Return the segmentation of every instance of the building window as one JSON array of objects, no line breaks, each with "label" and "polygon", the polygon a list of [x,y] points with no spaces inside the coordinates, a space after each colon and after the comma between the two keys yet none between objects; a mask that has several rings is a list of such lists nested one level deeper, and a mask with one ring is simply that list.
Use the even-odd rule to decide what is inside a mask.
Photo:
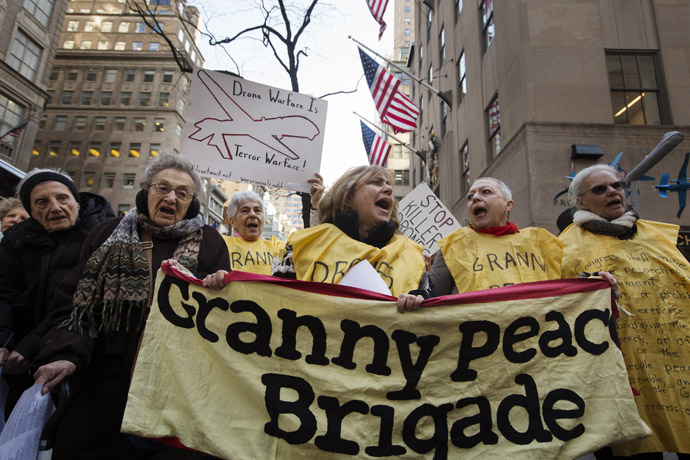
[{"label": "building window", "polygon": [[158,51],[160,47],[160,43],[158,42],[151,42],[150,41],[148,50],[151,51]]},{"label": "building window", "polygon": [[113,23],[111,22],[102,22],[101,27],[101,32],[112,32],[112,27]]},{"label": "building window", "polygon": [[130,24],[129,22],[124,21],[120,23],[118,27],[118,32],[121,33],[125,33],[129,32],[129,28]]},{"label": "building window", "polygon": [[48,25],[54,1],[55,0],[24,0],[24,8],[31,14],[45,27],[49,26]]},{"label": "building window", "polygon": [[126,122],[126,118],[124,117],[116,117],[114,120],[113,127],[113,131],[124,131]]},{"label": "building window", "polygon": [[32,155],[36,156],[40,155],[40,153],[41,141],[35,141],[33,146],[32,149]]},{"label": "building window", "polygon": [[113,69],[109,69],[105,71],[104,76],[103,82],[106,83],[114,83],[116,80],[117,72],[118,71]]},{"label": "building window", "polygon": [[145,127],[145,118],[135,118],[134,121],[134,127],[135,132],[143,132]]},{"label": "building window", "polygon": [[491,159],[494,159],[500,153],[501,149],[500,119],[500,113],[498,96],[496,95],[492,100],[486,112],[487,116],[489,131],[489,148],[491,155]]},{"label": "building window", "polygon": [[87,81],[92,82],[97,80],[98,70],[99,69],[92,68],[88,68],[86,72],[85,79]]},{"label": "building window", "polygon": [[455,0],[455,5],[456,17],[456,21],[462,11],[463,5],[463,0]]},{"label": "building window", "polygon": [[409,170],[394,170],[394,177],[395,185],[398,185],[405,186],[409,185]]},{"label": "building window", "polygon": [[405,29],[404,32],[404,36],[408,37],[411,36],[411,30],[409,29]]},{"label": "building window", "polygon": [[80,104],[83,105],[91,105],[92,100],[93,96],[93,91],[82,91],[80,97]]},{"label": "building window", "polygon": [[143,74],[143,82],[148,83],[154,82],[155,70],[145,70]]},{"label": "building window", "polygon": [[185,102],[184,99],[180,98],[178,100],[177,98],[177,103],[176,107],[177,111],[181,114],[184,113],[185,106]]},{"label": "building window", "polygon": [[465,54],[464,49],[459,56],[458,63],[458,73],[459,93],[458,102],[459,104],[467,93],[466,84],[466,73],[465,58]]},{"label": "building window", "polygon": [[66,80],[71,81],[76,81],[78,76],[78,71],[75,69],[68,69],[66,73]]},{"label": "building window", "polygon": [[181,124],[178,123],[176,126],[176,135],[179,139],[181,137],[183,132],[183,128]]},{"label": "building window", "polygon": [[63,43],[63,49],[74,49],[74,44],[76,43],[72,40],[65,40]]},{"label": "building window", "polygon": [[665,107],[667,107],[665,96],[661,80],[658,76],[660,67],[657,52],[634,52],[610,51],[605,54],[611,95],[611,100],[615,124],[646,125],[653,125],[670,124],[670,117]]},{"label": "building window", "polygon": [[76,141],[72,141],[69,145],[69,151],[71,155],[76,157],[80,156],[81,148],[81,142]]},{"label": "building window", "polygon": [[422,71],[423,57],[423,46],[420,42],[419,49],[419,69],[420,75]]},{"label": "building window", "polygon": [[143,49],[143,42],[136,41],[132,43],[132,50],[137,51],[139,51]]},{"label": "building window", "polygon": [[58,70],[52,70],[50,75],[49,78],[50,81],[54,81],[58,80],[60,71]]},{"label": "building window", "polygon": [[65,116],[56,116],[54,122],[53,127],[53,131],[64,131],[65,127],[66,127],[67,117]]},{"label": "building window", "polygon": [[169,93],[165,92],[161,92],[160,94],[159,92],[158,105],[160,107],[168,107],[169,105]]},{"label": "building window", "polygon": [[447,124],[448,112],[448,108],[447,104],[443,101],[441,101],[440,109],[441,111],[441,138],[442,140],[445,136],[447,132]]},{"label": "building window", "polygon": [[91,187],[94,185],[95,181],[95,172],[84,172],[82,176],[81,185],[81,187]]},{"label": "building window", "polygon": [[92,21],[86,21],[85,24],[84,28],[84,32],[94,32],[96,28],[96,23]]},{"label": "building window", "polygon": [[120,94],[120,106],[129,106],[131,102],[132,93],[128,91],[122,91]]},{"label": "building window", "polygon": [[101,183],[101,188],[113,188],[114,184],[115,173],[109,172],[105,173],[103,173]]},{"label": "building window", "polygon": [[40,46],[38,45],[25,34],[21,30],[17,29],[15,38],[11,48],[8,64],[28,80],[33,81],[40,60],[41,50]]},{"label": "building window", "polygon": [[125,173],[123,176],[123,181],[122,188],[126,189],[130,189],[134,188],[135,178],[135,173]]},{"label": "building window", "polygon": [[172,71],[167,70],[163,72],[163,80],[162,78],[163,83],[171,83],[173,80],[173,76],[174,72]]},{"label": "building window", "polygon": [[77,32],[78,30],[79,25],[79,21],[68,21],[67,30],[69,32]]},{"label": "building window", "polygon": [[[0,133],[3,134],[16,127],[20,124],[22,114],[24,111],[24,107],[16,103],[16,102],[2,94],[0,94]],[[16,138],[12,136],[6,136],[2,139],[5,144],[14,144]]]},{"label": "building window", "polygon": [[120,157],[121,143],[119,142],[111,142],[109,148],[109,152],[112,157],[118,158]]},{"label": "building window", "polygon": [[157,118],[155,119],[154,120],[154,132],[164,132],[165,128],[165,119],[163,118]]},{"label": "building window", "polygon": [[130,205],[128,204],[118,204],[118,215],[121,215],[127,213],[130,209]]},{"label": "building window", "polygon": [[152,157],[156,157],[159,155],[160,151],[160,144],[150,144],[149,155]]},{"label": "building window", "polygon": [[99,157],[100,156],[101,142],[97,142],[93,141],[89,143],[89,156]]},{"label": "building window", "polygon": [[112,100],[112,91],[101,91],[101,93],[100,104],[106,106],[110,105]]},{"label": "building window", "polygon": [[404,13],[406,14],[410,14],[411,12],[411,7],[409,6],[405,6],[404,9]]},{"label": "building window", "polygon": [[441,65],[445,60],[446,56],[445,39],[445,29],[443,25],[439,36],[439,50]]},{"label": "building window", "polygon": [[431,38],[431,33],[433,16],[433,12],[430,8],[427,15],[427,40],[428,42]]},{"label": "building window", "polygon": [[109,42],[107,41],[99,41],[97,47],[98,50],[108,50]]},{"label": "building window", "polygon": [[47,116],[44,112],[39,119],[39,130],[41,130],[45,129],[47,120]]},{"label": "building window", "polygon": [[142,33],[146,32],[146,26],[144,22],[137,22],[135,28],[135,32],[138,33]]},{"label": "building window", "polygon": [[460,150],[460,163],[462,166],[462,175],[463,179],[461,182],[461,196],[468,190],[471,185],[470,166],[469,159],[469,155],[468,142],[466,141],[463,146]]},{"label": "building window", "polygon": [[107,118],[105,117],[95,117],[94,120],[94,131],[104,131],[105,129],[106,122]]},{"label": "building window", "polygon": [[87,118],[86,116],[76,116],[75,119],[73,127],[74,132],[75,131],[81,131],[85,130]]},{"label": "building window", "polygon": [[483,34],[484,38],[483,42],[484,50],[488,49],[492,42],[495,36],[495,31],[493,15],[493,0],[483,0],[481,3],[480,8],[482,20]]},{"label": "building window", "polygon": [[69,90],[63,90],[60,96],[60,104],[64,105],[68,105],[72,103],[73,95],[73,91]]},{"label": "building window", "polygon": [[125,50],[126,46],[126,43],[122,41],[116,41],[113,49],[117,51],[121,51]]},{"label": "building window", "polygon": [[151,96],[151,92],[145,92],[141,91],[139,95],[139,105],[142,106],[149,106],[150,104]]},{"label": "building window", "polygon": [[141,144],[139,143],[130,143],[129,152],[129,157],[138,158],[140,157],[141,148]]},{"label": "building window", "polygon": [[393,157],[394,159],[398,159],[402,158],[402,144],[394,144],[392,145]]},{"label": "building window", "polygon": [[404,19],[404,24],[407,25],[411,25],[411,18],[407,17],[405,18]]},{"label": "building window", "polygon": [[51,156],[59,156],[59,154],[61,146],[61,141],[50,141],[48,150],[48,154]]},{"label": "building window", "polygon": [[84,50],[88,50],[91,49],[92,42],[90,41],[82,41],[80,45],[80,49]]},{"label": "building window", "polygon": [[126,69],[124,70],[123,81],[126,82],[133,82],[135,79],[136,70],[134,69]]}]

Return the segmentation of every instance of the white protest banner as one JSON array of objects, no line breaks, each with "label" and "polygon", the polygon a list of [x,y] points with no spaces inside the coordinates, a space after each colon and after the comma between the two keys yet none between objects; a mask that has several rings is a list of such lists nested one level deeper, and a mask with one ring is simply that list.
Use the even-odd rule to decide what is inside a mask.
[{"label": "white protest banner", "polygon": [[199,175],[305,192],[310,191],[307,181],[320,167],[326,119],[327,102],[311,96],[267,86],[223,73],[195,68],[192,81],[189,110],[187,116],[182,150],[184,156],[194,163]]},{"label": "white protest banner", "polygon": [[227,275],[223,290],[211,290],[165,264],[156,279],[154,299],[135,366],[121,431],[171,443],[176,443],[226,459],[298,459],[303,460],[397,458],[447,458],[573,459],[607,445],[648,436],[652,433],[640,419],[627,378],[623,357],[612,336],[612,295],[607,280],[577,279],[530,283],[431,299],[415,312],[398,314],[394,297],[340,285],[289,280],[235,271]]},{"label": "white protest banner", "polygon": [[461,226],[458,221],[426,184],[422,183],[413,190],[398,203],[398,215],[401,233],[424,247],[426,253],[433,254],[440,249],[436,242]]}]

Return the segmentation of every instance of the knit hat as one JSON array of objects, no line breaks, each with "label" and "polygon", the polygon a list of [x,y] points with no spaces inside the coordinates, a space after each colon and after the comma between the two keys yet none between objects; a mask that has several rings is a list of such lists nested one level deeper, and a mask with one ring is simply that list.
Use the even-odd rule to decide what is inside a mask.
[{"label": "knit hat", "polygon": [[73,195],[76,201],[79,202],[79,194],[75,184],[70,178],[62,174],[52,171],[41,171],[29,176],[21,183],[21,187],[19,191],[19,197],[25,209],[30,212],[31,208],[30,195],[33,188],[40,183],[48,181],[56,181],[65,185]]}]

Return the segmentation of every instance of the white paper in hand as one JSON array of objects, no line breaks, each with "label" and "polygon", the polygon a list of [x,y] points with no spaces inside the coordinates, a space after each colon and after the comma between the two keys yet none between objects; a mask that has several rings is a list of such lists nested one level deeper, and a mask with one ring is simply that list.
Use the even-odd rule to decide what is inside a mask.
[{"label": "white paper in hand", "polygon": [[388,295],[392,295],[388,287],[373,267],[368,260],[363,260],[349,269],[349,270],[340,281],[338,284],[364,289]]},{"label": "white paper in hand", "polygon": [[0,437],[0,459],[27,460],[35,460],[37,457],[41,433],[46,422],[56,409],[49,394],[41,395],[42,382],[26,390],[22,395],[11,414]]}]

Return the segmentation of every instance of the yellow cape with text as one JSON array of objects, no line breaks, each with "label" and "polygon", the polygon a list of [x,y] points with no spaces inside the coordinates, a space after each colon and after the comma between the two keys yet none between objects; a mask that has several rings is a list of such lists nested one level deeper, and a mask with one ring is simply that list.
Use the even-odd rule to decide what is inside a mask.
[{"label": "yellow cape with text", "polygon": [[654,436],[643,440],[615,447],[613,452],[626,456],[643,452],[659,452],[664,451],[690,453],[690,316],[690,265],[676,247],[678,226],[638,219],[636,236],[629,240],[620,240],[614,237],[594,234],[572,223],[561,235],[564,247],[563,275],[572,277],[582,272],[609,271],[616,277],[621,294],[620,305],[634,316],[622,316],[617,323],[619,336],[627,367],[630,384],[641,393],[635,399],[641,416],[654,432]]},{"label": "yellow cape with text", "polygon": [[514,234],[497,236],[477,232],[469,227],[462,227],[438,242],[447,266],[454,279],[459,292],[466,292],[522,283],[557,279],[561,279],[561,260],[562,246],[559,240],[549,232],[541,228],[527,227]]},{"label": "yellow cape with text", "polygon": [[325,282],[335,284],[345,275],[351,266],[362,260],[368,260],[389,288],[394,296],[418,289],[419,284],[425,265],[422,255],[423,247],[406,237],[396,234],[387,245],[380,249],[352,239],[332,224],[324,224],[311,228],[297,231],[290,235],[287,242],[293,246],[293,262],[298,280]]},{"label": "yellow cape with text", "polygon": [[239,236],[222,236],[227,246],[230,257],[231,270],[239,270],[252,273],[267,275],[272,275],[272,270],[273,260],[276,256],[280,257],[280,253],[285,249],[285,243],[274,236],[269,239],[259,239],[255,241],[249,241]]},{"label": "yellow cape with text", "polygon": [[223,291],[212,291],[162,273],[157,276],[155,303],[148,319],[133,376],[122,431],[151,438],[176,437],[183,445],[223,458],[314,460],[375,457],[376,448],[389,450],[388,458],[451,458],[572,459],[609,444],[648,436],[650,432],[639,418],[626,377],[622,355],[612,341],[608,325],[612,295],[603,280],[558,280],[450,296],[413,313],[397,314],[394,298],[339,286],[278,279],[233,271]]}]

